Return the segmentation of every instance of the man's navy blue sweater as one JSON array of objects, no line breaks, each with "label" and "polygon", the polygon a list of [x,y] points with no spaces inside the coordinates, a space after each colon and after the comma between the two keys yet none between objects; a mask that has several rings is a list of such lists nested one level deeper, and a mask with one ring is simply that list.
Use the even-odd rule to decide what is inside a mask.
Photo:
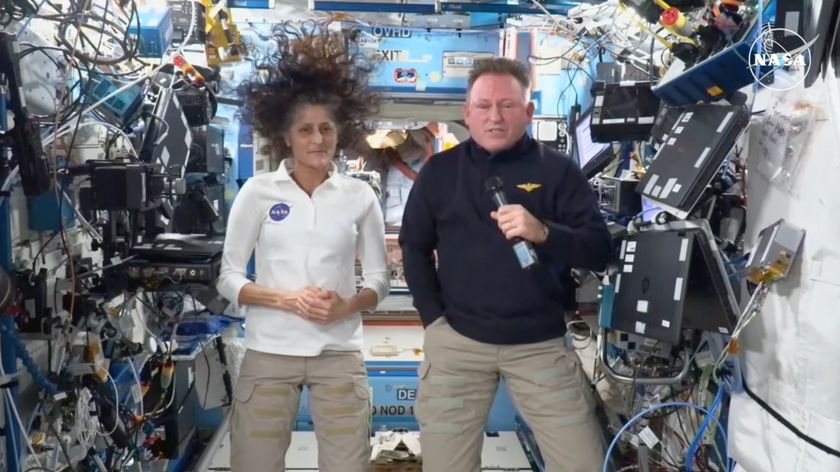
[{"label": "man's navy blue sweater", "polygon": [[[456,331],[474,340],[495,344],[516,344],[539,342],[565,334],[564,309],[568,305],[570,289],[559,274],[573,267],[602,271],[605,267],[610,249],[610,237],[597,206],[593,190],[572,160],[525,135],[514,147],[491,156],[471,139],[431,158],[418,175],[406,204],[400,236],[406,280],[425,327],[442,315]],[[509,204],[520,204],[549,227],[547,241],[535,247],[540,261],[536,268],[525,270],[520,267],[511,245],[489,214],[496,209],[483,183],[489,176],[501,177]]]}]

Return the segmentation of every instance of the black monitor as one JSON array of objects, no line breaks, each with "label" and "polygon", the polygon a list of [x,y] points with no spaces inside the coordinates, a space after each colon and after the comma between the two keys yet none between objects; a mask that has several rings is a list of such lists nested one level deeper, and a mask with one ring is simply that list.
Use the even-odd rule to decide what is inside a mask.
[{"label": "black monitor", "polygon": [[655,230],[642,231],[627,237],[621,242],[617,273],[614,278],[615,290],[612,318],[609,323],[610,328],[673,344],[679,343],[684,328],[730,335],[740,312],[713,235],[704,219],[697,222],[675,222]]},{"label": "black monitor", "polygon": [[154,117],[149,119],[141,150],[141,158],[144,162],[161,165],[168,171],[178,171],[182,174],[188,158],[192,141],[192,133],[177,95],[169,90],[165,90],[158,99],[154,109]]},{"label": "black monitor", "polygon": [[580,116],[575,126],[575,157],[578,164],[584,174],[587,178],[592,178],[606,166],[611,161],[614,156],[611,143],[597,143],[593,142],[590,131],[591,114],[591,110]]},{"label": "black monitor", "polygon": [[680,219],[687,219],[703,201],[714,193],[709,190],[730,152],[749,123],[750,115],[749,110],[742,106],[716,105],[699,105],[680,108],[681,112],[673,128],[668,131],[667,139],[657,152],[655,157],[635,190],[651,200],[659,207]]},{"label": "black monitor", "polygon": [[595,142],[605,142],[644,141],[650,139],[651,129],[655,120],[660,101],[658,97],[653,93],[649,82],[624,82],[609,84],[597,82],[592,87],[593,101],[591,127],[590,134]]}]

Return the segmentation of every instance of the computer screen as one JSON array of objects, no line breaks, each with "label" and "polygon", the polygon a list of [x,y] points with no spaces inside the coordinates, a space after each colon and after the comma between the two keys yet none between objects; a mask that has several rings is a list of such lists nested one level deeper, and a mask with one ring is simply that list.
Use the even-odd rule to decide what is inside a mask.
[{"label": "computer screen", "polygon": [[[738,305],[728,279],[728,275],[708,224],[675,222],[654,230],[641,231],[626,237],[621,244],[618,266],[622,270],[615,275],[615,286],[620,288],[613,301],[613,315],[610,328],[673,344],[680,342],[684,328],[726,334],[730,334],[738,315]],[[658,291],[652,287],[662,287]]]},{"label": "computer screen", "polygon": [[592,177],[591,173],[597,173],[603,165],[607,163],[612,153],[612,144],[608,143],[596,143],[592,141],[590,130],[590,123],[591,113],[588,112],[580,116],[575,128],[576,155],[579,166],[587,177]]},{"label": "computer screen", "polygon": [[158,99],[154,112],[154,117],[148,123],[141,151],[141,158],[146,162],[160,164],[167,168],[181,169],[186,164],[193,138],[192,133],[177,95],[170,91],[165,91]]},{"label": "computer screen", "polygon": [[619,119],[623,122],[629,118],[637,118],[640,123],[643,117],[656,117],[660,102],[658,98],[648,87],[636,86],[629,86],[627,87],[620,87],[608,88],[604,90],[603,98],[603,102],[601,106],[601,123],[609,123],[608,119]]}]

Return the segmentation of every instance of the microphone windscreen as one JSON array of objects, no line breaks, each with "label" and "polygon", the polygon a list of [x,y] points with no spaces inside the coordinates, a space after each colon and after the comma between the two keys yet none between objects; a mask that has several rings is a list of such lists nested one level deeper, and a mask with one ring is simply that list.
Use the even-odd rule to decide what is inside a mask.
[{"label": "microphone windscreen", "polygon": [[501,179],[497,176],[491,176],[486,179],[484,183],[485,191],[489,193],[494,193],[503,190],[503,183]]}]

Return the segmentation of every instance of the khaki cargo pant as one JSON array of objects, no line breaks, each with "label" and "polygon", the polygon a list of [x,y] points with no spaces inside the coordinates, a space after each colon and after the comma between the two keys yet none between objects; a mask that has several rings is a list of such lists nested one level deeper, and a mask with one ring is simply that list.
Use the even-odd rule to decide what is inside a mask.
[{"label": "khaki cargo pant", "polygon": [[291,440],[292,429],[298,413],[301,391],[304,385],[309,388],[309,401],[317,440],[320,472],[362,472],[367,470],[370,458],[370,392],[362,352],[325,351],[317,357],[284,356],[248,350],[244,356],[235,388],[231,428],[231,471],[236,472],[285,472],[285,456]]},{"label": "khaki cargo pant", "polygon": [[459,334],[441,317],[425,329],[425,359],[420,368],[420,382],[417,405],[417,417],[421,426],[421,441],[424,472],[476,472],[480,470],[481,452],[486,421],[497,390],[500,376],[506,380],[515,405],[534,433],[548,472],[600,472],[604,455],[603,439],[594,412],[594,401],[577,356],[566,348],[562,338],[532,344],[510,345],[495,345],[478,342]]}]

